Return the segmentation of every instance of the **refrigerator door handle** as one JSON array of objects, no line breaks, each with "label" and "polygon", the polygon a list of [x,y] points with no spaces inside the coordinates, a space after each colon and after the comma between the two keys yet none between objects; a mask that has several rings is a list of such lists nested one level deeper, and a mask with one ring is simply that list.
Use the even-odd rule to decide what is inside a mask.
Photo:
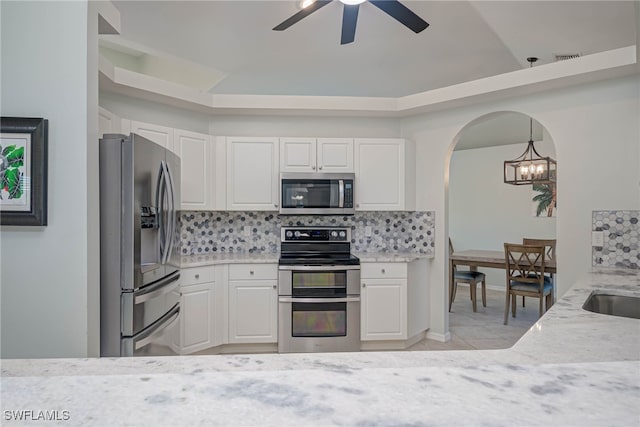
[{"label": "refrigerator door handle", "polygon": [[162,295],[167,294],[173,291],[179,287],[178,279],[180,278],[180,274],[176,272],[176,274],[166,279],[155,285],[149,286],[145,288],[138,293],[135,293],[134,304],[138,304],[158,297]]},{"label": "refrigerator door handle", "polygon": [[168,236],[168,248],[165,254],[165,263],[169,260],[174,247],[175,233],[177,227],[176,220],[176,210],[175,189],[173,177],[170,169],[168,164],[165,162],[166,173],[169,193],[169,197],[168,199],[170,204],[169,213],[168,225],[169,229]]},{"label": "refrigerator door handle", "polygon": [[161,325],[157,329],[147,336],[135,342],[134,346],[135,350],[137,350],[147,345],[153,341],[156,337],[162,333],[164,333],[166,329],[170,327],[178,320],[179,314],[179,308],[175,313]]},{"label": "refrigerator door handle", "polygon": [[160,166],[157,182],[156,193],[157,220],[158,222],[159,248],[159,255],[160,263],[163,264],[165,249],[165,232],[164,209],[164,192],[166,176],[165,175],[164,160]]},{"label": "refrigerator door handle", "polygon": [[146,330],[133,337],[129,337],[121,339],[121,356],[133,356],[135,351],[149,344],[157,337],[178,321],[180,309],[179,304],[177,304],[152,326]]}]

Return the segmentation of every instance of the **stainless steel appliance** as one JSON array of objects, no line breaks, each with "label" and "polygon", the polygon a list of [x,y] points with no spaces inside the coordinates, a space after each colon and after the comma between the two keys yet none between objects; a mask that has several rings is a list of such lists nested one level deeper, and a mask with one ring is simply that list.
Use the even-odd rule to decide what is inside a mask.
[{"label": "stainless steel appliance", "polygon": [[180,198],[180,158],[157,144],[136,134],[124,135],[106,133],[99,143],[100,159],[100,220],[101,278],[100,288],[101,356],[126,356],[171,354],[167,336],[177,321],[180,309],[179,233],[177,227],[177,214]]},{"label": "stainless steel appliance", "polygon": [[278,286],[279,290],[278,347],[279,352],[319,352],[360,351],[360,260],[350,253],[351,229],[344,227],[281,227],[281,255],[279,261],[279,273]]},{"label": "stainless steel appliance", "polygon": [[354,215],[355,211],[354,206],[354,187],[355,175],[351,173],[283,173],[280,180],[281,186],[281,193],[280,214]]}]

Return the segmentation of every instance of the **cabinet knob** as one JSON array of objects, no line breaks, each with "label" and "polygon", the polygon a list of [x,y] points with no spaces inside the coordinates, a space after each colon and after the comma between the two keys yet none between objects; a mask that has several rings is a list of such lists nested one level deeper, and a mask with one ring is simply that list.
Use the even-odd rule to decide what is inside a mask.
[{"label": "cabinet knob", "polygon": [[312,166],[312,170],[315,170],[317,168],[314,166]]},{"label": "cabinet knob", "polygon": [[366,286],[365,282],[364,284],[363,282],[362,287],[365,288]]},{"label": "cabinet knob", "polygon": [[273,285],[273,289],[276,289],[278,287],[275,285]]},{"label": "cabinet knob", "polygon": [[384,274],[385,273],[385,269],[383,269],[385,268],[381,269],[381,273]]},{"label": "cabinet knob", "polygon": [[318,169],[321,170],[324,168],[321,166],[320,165]]},{"label": "cabinet knob", "polygon": [[360,206],[360,204],[356,204],[356,207],[359,208]]},{"label": "cabinet knob", "polygon": [[274,208],[275,206],[277,209],[278,205],[279,204],[274,204]]},{"label": "cabinet knob", "polygon": [[250,275],[254,275],[254,271],[250,271]]},{"label": "cabinet knob", "polygon": [[199,274],[195,274],[195,279],[199,279],[200,275]]}]

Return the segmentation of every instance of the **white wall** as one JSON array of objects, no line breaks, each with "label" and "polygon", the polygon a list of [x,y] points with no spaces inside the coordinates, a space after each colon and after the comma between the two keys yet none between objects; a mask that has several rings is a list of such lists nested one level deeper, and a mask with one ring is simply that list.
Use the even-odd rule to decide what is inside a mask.
[{"label": "white wall", "polygon": [[[532,215],[532,198],[534,194],[531,186],[515,186],[505,184],[503,180],[503,162],[520,156],[526,147],[526,143],[456,151],[452,154],[449,176],[449,234],[456,250],[474,249],[503,250],[503,242],[519,243],[523,237],[552,239],[556,237],[556,218],[543,216],[537,217]],[[481,268],[487,276],[487,286],[504,289],[505,270]],[[542,156],[556,157],[552,141],[536,141],[535,148]]]},{"label": "white wall", "polygon": [[418,182],[417,209],[436,211],[436,256],[432,263],[431,283],[441,285],[432,287],[431,325],[433,334],[444,334],[448,331],[447,300],[447,236],[449,232],[448,216],[449,158],[459,133],[468,123],[481,116],[496,111],[515,111],[530,115],[545,127],[554,143],[557,155],[559,207],[557,219],[558,293],[559,297],[581,276],[591,269],[591,252],[590,241],[591,211],[599,209],[638,209],[640,205],[640,164],[640,130],[638,124],[640,113],[640,75],[570,87],[528,96],[416,116],[403,120],[403,136],[417,141]]},{"label": "white wall", "polygon": [[2,51],[1,76],[1,116],[42,117],[49,119],[48,182],[48,226],[39,228],[3,227],[1,233],[1,346],[0,353],[3,358],[22,357],[79,357],[97,353],[96,340],[87,337],[96,333],[96,315],[87,313],[89,308],[95,308],[98,271],[93,268],[97,263],[95,233],[87,229],[97,224],[89,195],[94,189],[97,175],[89,178],[87,170],[92,168],[96,174],[94,151],[87,143],[89,132],[97,133],[96,118],[88,119],[88,105],[97,103],[97,77],[88,80],[88,30],[97,26],[97,20],[88,23],[88,2],[0,2]]}]

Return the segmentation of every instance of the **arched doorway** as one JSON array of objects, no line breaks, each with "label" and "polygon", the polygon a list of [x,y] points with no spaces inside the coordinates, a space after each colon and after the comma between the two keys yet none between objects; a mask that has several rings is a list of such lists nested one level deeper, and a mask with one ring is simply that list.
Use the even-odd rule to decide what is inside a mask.
[{"label": "arched doorway", "polygon": [[[449,155],[446,182],[448,182],[446,228],[456,251],[475,249],[502,251],[504,242],[519,243],[525,238],[556,239],[557,200],[546,200],[547,195],[556,196],[554,189],[528,186],[516,186],[505,184],[503,178],[503,162],[517,157],[526,149],[531,123],[536,150],[544,156],[556,157],[554,142],[541,124],[522,113],[510,111],[500,111],[481,116],[465,125],[454,139]],[[510,321],[510,327],[503,326],[505,275],[504,270],[480,268],[487,278],[488,298],[486,309],[478,296],[477,312],[473,312],[467,287],[459,286],[449,319],[449,330],[453,344],[460,348],[467,344],[472,348],[508,348],[537,320],[537,301],[531,300],[524,309],[519,299],[516,321]]]}]

